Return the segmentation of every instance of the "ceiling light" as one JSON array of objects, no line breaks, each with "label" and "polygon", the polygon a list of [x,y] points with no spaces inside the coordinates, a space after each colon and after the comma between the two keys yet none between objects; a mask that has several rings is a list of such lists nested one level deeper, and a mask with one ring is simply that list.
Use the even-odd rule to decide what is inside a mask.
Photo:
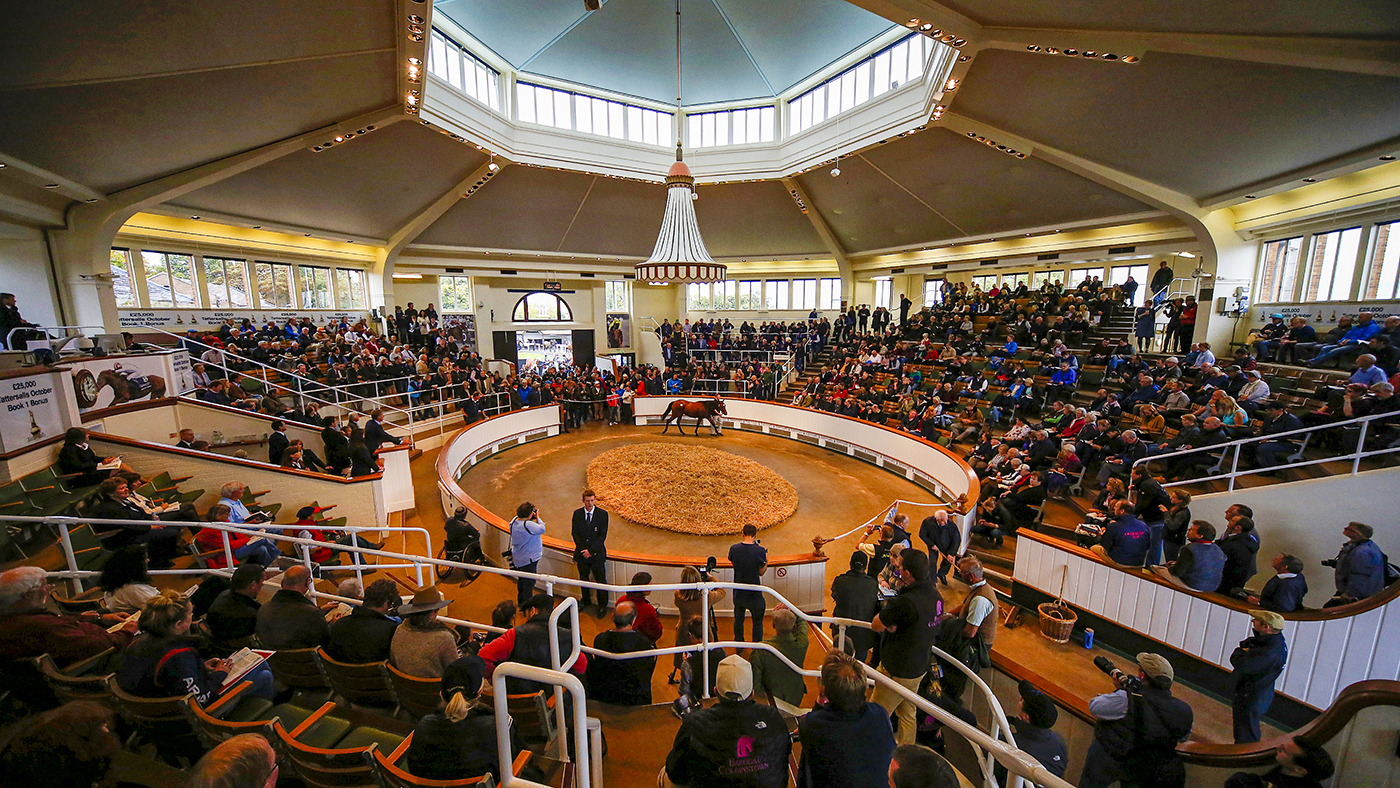
[{"label": "ceiling light", "polygon": [[262,229],[262,225],[254,225],[253,224],[252,229]]},{"label": "ceiling light", "polygon": [[413,66],[422,66],[422,59],[415,57],[408,57],[408,63]]},{"label": "ceiling light", "polygon": [[1256,199],[1257,195],[1245,195],[1245,199]]},{"label": "ceiling light", "polygon": [[421,25],[424,23],[424,19],[420,15],[413,14],[408,17],[409,22],[416,25]]},{"label": "ceiling light", "polygon": [[839,166],[836,166],[831,169],[830,173],[831,177],[835,178],[840,176],[841,172]]},{"label": "ceiling light", "polygon": [[[727,271],[726,266],[713,260],[705,246],[695,214],[693,203],[698,197],[691,172],[683,160],[682,149],[678,140],[675,163],[671,167],[665,182],[667,197],[659,235],[652,254],[646,261],[635,265],[635,277],[640,281],[687,282],[710,282],[725,280]],[[681,113],[681,0],[676,0],[677,118]]]},{"label": "ceiling light", "polygon": [[1195,258],[1195,255],[1190,252],[1182,251],[1180,252],[1176,252],[1177,256],[1188,258]]},{"label": "ceiling light", "polygon": [[201,216],[197,215],[192,215],[189,217],[193,220],[199,220]]},{"label": "ceiling light", "polygon": [[1306,178],[1302,179],[1304,183],[1316,183],[1316,179],[1314,178]]},{"label": "ceiling light", "polygon": [[1118,60],[1118,55],[1111,53],[1104,53],[1101,57],[1105,60],[1111,61]]},{"label": "ceiling light", "polygon": [[925,23],[919,28],[924,31],[928,31],[932,29],[933,25],[929,23]]},{"label": "ceiling light", "polygon": [[956,48],[961,48],[967,44],[967,40],[963,38],[957,38],[952,42],[952,46]]},{"label": "ceiling light", "polygon": [[1067,56],[1076,56],[1079,54],[1077,49],[1073,48],[1066,48],[1063,53]]},{"label": "ceiling light", "polygon": [[499,165],[492,160],[488,165],[488,170],[491,172],[495,172],[500,169]]},{"label": "ceiling light", "polygon": [[1384,155],[1378,158],[1382,161],[1395,161],[1396,157],[1393,155]]},{"label": "ceiling light", "polygon": [[1056,47],[1046,47],[1045,52],[1052,55],[1059,54],[1060,50]]},{"label": "ceiling light", "polygon": [[345,140],[345,136],[337,135],[337,136],[333,138],[336,143],[342,142]]},{"label": "ceiling light", "polygon": [[59,185],[55,183],[45,184],[44,188],[49,189],[57,189]]},{"label": "ceiling light", "polygon": [[88,198],[84,201],[88,203],[93,203],[97,202],[97,198]]},{"label": "ceiling light", "polygon": [[953,91],[957,89],[959,82],[958,78],[950,78],[947,82],[945,87],[947,91]]},{"label": "ceiling light", "polygon": [[394,273],[391,279],[398,280],[419,280],[423,278],[423,274],[414,273],[404,274]]},{"label": "ceiling light", "polygon": [[1026,49],[1031,52],[1039,52],[1041,48],[1039,45],[1029,44]]},{"label": "ceiling light", "polygon": [[8,166],[8,165],[2,162],[0,162],[0,169],[2,169]]},{"label": "ceiling light", "polygon": [[1134,64],[1140,61],[1137,56],[1130,56],[1124,56],[1121,60],[1121,62],[1130,64]]},{"label": "ceiling light", "polygon": [[305,238],[306,237],[310,237],[311,235],[311,233],[304,233]]}]

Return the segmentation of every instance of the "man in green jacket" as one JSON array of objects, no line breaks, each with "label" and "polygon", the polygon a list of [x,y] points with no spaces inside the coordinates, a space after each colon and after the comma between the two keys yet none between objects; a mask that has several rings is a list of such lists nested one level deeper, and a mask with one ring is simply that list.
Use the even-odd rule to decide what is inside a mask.
[{"label": "man in green jacket", "polygon": [[[751,656],[755,692],[761,697],[765,691],[771,693],[777,706],[781,711],[798,716],[804,713],[801,705],[806,692],[804,676],[796,672],[770,651],[755,649]],[[776,633],[762,642],[778,650],[795,665],[802,666],[808,647],[808,626],[785,606],[779,606],[772,617]]]}]

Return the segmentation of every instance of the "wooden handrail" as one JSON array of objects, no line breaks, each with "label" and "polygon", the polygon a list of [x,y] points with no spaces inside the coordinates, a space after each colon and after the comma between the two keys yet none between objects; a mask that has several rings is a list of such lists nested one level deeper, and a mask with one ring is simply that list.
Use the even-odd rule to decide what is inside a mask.
[{"label": "wooden handrail", "polygon": [[291,738],[295,738],[303,733],[337,706],[334,702],[326,702],[308,717],[289,734]]},{"label": "wooden handrail", "polygon": [[[1056,537],[1022,528],[1017,534],[1017,538],[1028,538],[1083,559],[1095,562],[1189,595],[1195,596],[1238,612],[1247,613],[1259,607],[1224,595],[1197,591],[1173,584],[1148,571],[1135,569],[1124,569],[1105,560],[1090,551]],[[1384,606],[1400,596],[1400,583],[1393,583],[1377,594],[1355,602],[1323,609],[1313,609],[1280,614],[1285,620],[1302,621],[1321,621],[1359,615]]]},{"label": "wooden handrail", "polygon": [[332,474],[326,474],[283,467],[264,462],[183,448],[173,445],[150,442],[103,433],[92,432],[89,436],[90,441],[96,441],[201,459],[280,473],[342,484],[348,484],[373,480],[382,478],[382,472],[347,478]]}]

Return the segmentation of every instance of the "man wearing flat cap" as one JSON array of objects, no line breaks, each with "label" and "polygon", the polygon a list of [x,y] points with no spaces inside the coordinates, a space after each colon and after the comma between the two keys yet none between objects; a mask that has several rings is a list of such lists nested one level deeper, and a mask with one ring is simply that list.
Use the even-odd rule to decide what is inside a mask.
[{"label": "man wearing flat cap", "polygon": [[1095,732],[1078,785],[1082,788],[1105,788],[1120,780],[1126,785],[1149,785],[1161,788],[1180,788],[1185,785],[1184,767],[1174,748],[1190,734],[1194,719],[1192,707],[1170,694],[1175,671],[1162,655],[1144,652],[1135,656],[1139,671],[1136,681],[1120,671],[1113,674],[1117,691],[1097,696],[1090,701],[1089,708],[1096,720]]},{"label": "man wearing flat cap", "polygon": [[1275,684],[1286,664],[1287,650],[1283,633],[1284,619],[1279,613],[1267,610],[1253,610],[1250,614],[1252,618],[1252,635],[1241,641],[1230,657],[1234,687],[1232,710],[1235,743],[1249,743],[1261,741],[1260,718],[1271,704],[1274,696]]}]

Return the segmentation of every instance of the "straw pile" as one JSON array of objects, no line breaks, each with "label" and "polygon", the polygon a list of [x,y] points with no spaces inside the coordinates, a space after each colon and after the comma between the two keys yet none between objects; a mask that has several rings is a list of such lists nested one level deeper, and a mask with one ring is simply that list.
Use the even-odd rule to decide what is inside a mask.
[{"label": "straw pile", "polygon": [[603,507],[635,522],[675,532],[700,535],[738,534],[747,522],[762,530],[783,521],[797,511],[798,499],[795,488],[775,472],[749,459],[711,448],[655,442],[624,446],[604,452],[588,463],[587,479]]}]

